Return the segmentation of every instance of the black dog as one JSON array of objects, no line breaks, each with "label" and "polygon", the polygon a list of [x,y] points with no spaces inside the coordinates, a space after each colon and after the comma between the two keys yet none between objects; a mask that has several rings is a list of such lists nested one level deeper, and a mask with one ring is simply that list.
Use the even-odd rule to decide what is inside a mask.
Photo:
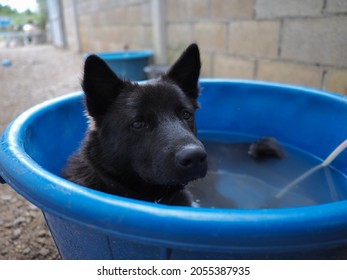
[{"label": "black dog", "polygon": [[[107,65],[104,61],[94,55],[89,56],[85,63],[84,75],[82,86],[85,93],[87,110],[90,117],[90,125],[84,142],[79,150],[69,161],[63,173],[67,179],[90,188],[122,196],[165,204],[180,205],[192,205],[189,192],[183,188],[188,182],[205,176],[207,169],[207,156],[204,146],[196,137],[197,131],[194,116],[195,111],[198,107],[197,99],[199,94],[198,81],[201,67],[199,50],[197,44],[192,44],[185,50],[181,56],[168,71],[158,79],[141,84],[120,79]],[[266,140],[252,146],[250,150],[251,155],[257,157],[264,155],[281,156],[281,150],[277,145],[273,146],[272,140]],[[268,146],[267,141],[272,142]]]}]

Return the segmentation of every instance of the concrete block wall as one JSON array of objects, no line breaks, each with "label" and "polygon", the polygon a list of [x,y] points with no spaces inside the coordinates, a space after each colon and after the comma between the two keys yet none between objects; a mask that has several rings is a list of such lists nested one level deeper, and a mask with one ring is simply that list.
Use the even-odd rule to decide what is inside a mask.
[{"label": "concrete block wall", "polygon": [[[320,88],[347,95],[347,0],[160,0],[165,1],[166,33],[167,59],[169,63],[173,62],[185,47],[192,42],[196,42],[200,45],[203,64],[202,75],[206,77],[220,77],[254,79],[283,82]],[[126,46],[132,49],[153,48],[152,27],[151,0],[65,0],[76,3],[79,39],[82,52],[121,50]]]},{"label": "concrete block wall", "polygon": [[243,78],[282,82],[320,88],[339,93],[347,94],[347,0],[204,0],[200,1],[172,0],[167,0],[168,16],[167,20],[169,57],[171,62],[186,44],[192,41],[198,42],[202,50],[203,66],[203,75],[209,77]]},{"label": "concrete block wall", "polygon": [[[76,14],[78,25],[79,40],[82,52],[91,52],[104,51],[123,50],[127,48],[132,49],[146,49],[151,48],[151,32],[150,7],[150,0],[75,0]],[[70,25],[66,29],[72,28]]]}]

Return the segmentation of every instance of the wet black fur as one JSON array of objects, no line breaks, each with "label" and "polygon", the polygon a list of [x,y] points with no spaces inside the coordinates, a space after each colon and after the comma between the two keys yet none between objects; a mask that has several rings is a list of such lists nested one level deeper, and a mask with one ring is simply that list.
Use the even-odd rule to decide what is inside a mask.
[{"label": "wet black fur", "polygon": [[[198,106],[197,100],[199,93],[198,81],[201,67],[199,50],[197,44],[192,44],[183,53],[170,69],[160,78],[147,83],[141,84],[120,79],[99,57],[92,55],[86,59],[82,85],[85,95],[87,111],[91,122],[85,139],[80,149],[72,156],[63,172],[64,177],[78,184],[97,190],[122,196],[154,202],[176,205],[191,205],[190,193],[183,188],[190,181],[205,176],[207,169],[206,151],[203,145],[196,137],[197,130],[194,117],[194,113]],[[281,149],[270,147],[271,152],[266,151],[266,145],[256,144],[263,149],[258,151],[254,145],[250,152],[252,156],[257,157],[263,153],[278,156],[275,151]]]}]

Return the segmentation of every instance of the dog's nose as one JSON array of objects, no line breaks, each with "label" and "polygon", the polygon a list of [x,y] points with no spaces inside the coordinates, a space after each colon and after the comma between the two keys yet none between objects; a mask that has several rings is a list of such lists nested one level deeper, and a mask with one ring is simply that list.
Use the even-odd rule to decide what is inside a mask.
[{"label": "dog's nose", "polygon": [[202,173],[206,172],[207,164],[207,155],[205,150],[203,147],[196,145],[189,145],[187,146],[186,146],[176,153],[176,161],[179,167],[184,168],[184,169],[198,172]]}]

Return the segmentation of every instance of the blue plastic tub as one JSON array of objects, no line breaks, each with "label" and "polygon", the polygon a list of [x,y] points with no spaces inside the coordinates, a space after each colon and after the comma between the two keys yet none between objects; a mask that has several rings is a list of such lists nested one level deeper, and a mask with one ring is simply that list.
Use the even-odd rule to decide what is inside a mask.
[{"label": "blue plastic tub", "polygon": [[[144,50],[140,51],[130,51],[108,52],[102,52],[94,53],[105,61],[111,69],[121,77],[136,81],[147,80],[147,75],[144,69],[150,64],[150,60],[153,56],[153,52],[149,50]],[[85,53],[84,58],[85,58],[89,55]]]},{"label": "blue plastic tub", "polygon": [[[59,174],[70,154],[78,147],[86,128],[86,120],[83,113],[82,93],[75,93],[43,103],[25,112],[14,121],[2,135],[0,154],[0,174],[10,186],[42,210],[61,255],[64,259],[277,259],[347,259],[347,201],[322,204],[314,206],[281,209],[253,210],[194,208],[159,205],[111,195],[82,187],[61,178]],[[347,135],[347,99],[341,96],[307,88],[270,83],[232,80],[202,80],[201,108],[197,116],[199,131],[235,132],[256,135],[272,135],[285,143],[295,146],[324,159]],[[347,175],[347,157],[345,151],[334,163],[335,168]]]}]

